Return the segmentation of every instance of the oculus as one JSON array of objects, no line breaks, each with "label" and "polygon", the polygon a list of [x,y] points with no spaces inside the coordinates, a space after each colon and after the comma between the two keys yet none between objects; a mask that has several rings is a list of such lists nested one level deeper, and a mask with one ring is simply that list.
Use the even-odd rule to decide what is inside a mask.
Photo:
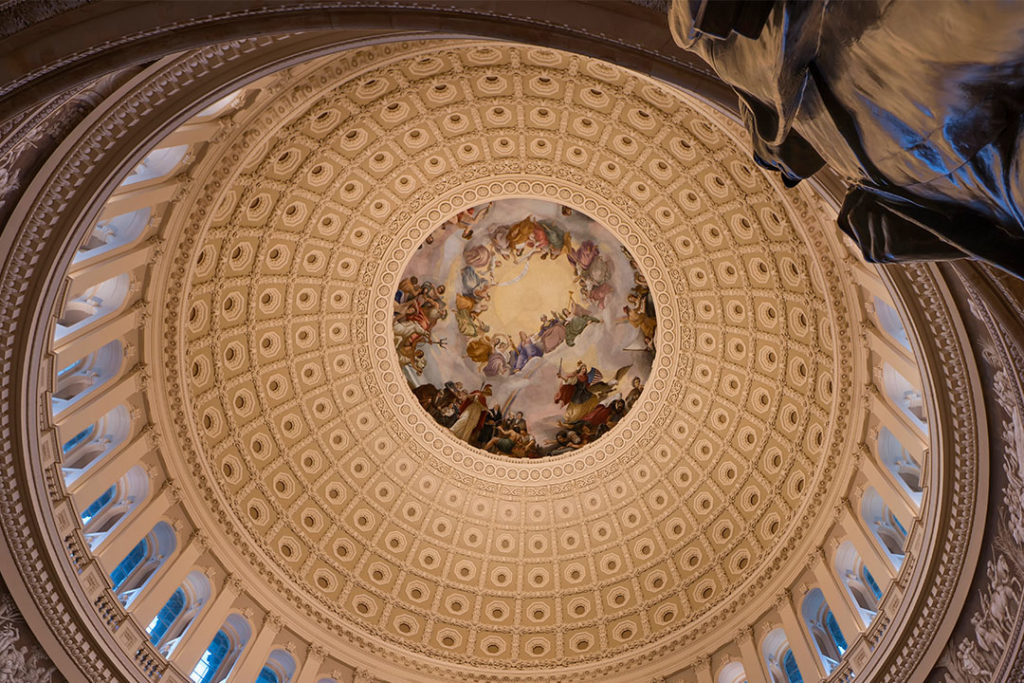
[{"label": "oculus", "polygon": [[491,453],[528,458],[569,453],[602,437],[626,415],[641,395],[655,356],[657,318],[649,288],[628,250],[603,226],[579,211],[546,200],[518,198],[499,200],[465,210],[445,221],[424,240],[404,271],[394,295],[393,331],[397,357],[414,396],[433,419],[462,441]]}]

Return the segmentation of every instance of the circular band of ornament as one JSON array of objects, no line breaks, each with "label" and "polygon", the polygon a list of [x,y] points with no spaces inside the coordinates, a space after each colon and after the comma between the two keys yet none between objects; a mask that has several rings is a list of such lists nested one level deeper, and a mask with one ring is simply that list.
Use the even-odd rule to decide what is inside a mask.
[{"label": "circular band of ornament", "polygon": [[[439,197],[435,207],[426,208],[403,225],[381,231],[383,235],[394,234],[379,250],[388,255],[374,272],[369,330],[372,357],[377,359],[373,382],[366,387],[367,395],[391,396],[393,403],[383,421],[405,427],[409,431],[402,437],[485,479],[530,485],[587,475],[614,458],[638,452],[638,445],[654,443],[665,429],[664,396],[678,395],[685,372],[679,366],[688,356],[680,347],[692,341],[692,334],[680,322],[691,318],[684,289],[667,277],[669,270],[664,261],[671,259],[670,245],[652,237],[643,217],[630,219],[628,213],[604,201],[598,192],[546,178],[526,179],[519,177],[502,180],[498,178],[476,181]],[[565,206],[596,219],[635,254],[635,259],[660,313],[656,344],[658,349],[645,388],[635,406],[608,437],[590,446],[539,460],[514,460],[470,448],[467,444],[430,418],[410,391],[396,352],[391,322],[394,316],[395,289],[420,244],[449,216],[479,203],[518,200],[525,196]]]},{"label": "circular band of ornament", "polygon": [[[826,239],[822,225],[788,209],[786,191],[767,181],[721,129],[723,118],[680,96],[657,106],[637,95],[653,85],[645,78],[580,58],[557,55],[556,66],[430,72],[427,93],[458,91],[494,77],[581,84],[659,121],[657,136],[642,137],[593,93],[556,111],[568,122],[563,146],[524,146],[518,158],[469,160],[415,180],[405,201],[393,201],[411,167],[431,167],[430,159],[499,142],[483,116],[476,134],[429,128],[421,108],[395,101],[378,88],[404,61],[388,62],[348,83],[337,68],[338,93],[309,100],[298,114],[283,105],[253,121],[214,165],[206,189],[209,218],[182,243],[182,303],[164,319],[183,348],[165,350],[168,367],[181,367],[182,407],[193,427],[178,432],[203,500],[260,574],[273,577],[275,592],[335,632],[370,634],[436,659],[502,666],[497,636],[526,630],[549,638],[554,647],[530,646],[529,661],[547,667],[559,654],[584,663],[644,646],[699,637],[731,613],[729,606],[759,594],[808,531],[808,517],[817,514],[845,441],[833,438],[835,408],[850,392],[835,338],[848,342],[849,324],[831,325],[841,267],[826,249],[812,258],[810,244]],[[638,406],[604,439],[575,453],[524,463],[469,448],[421,412],[402,376],[393,344],[394,293],[417,247],[444,219],[481,203],[519,197],[554,201],[600,221],[630,249],[651,289],[658,309],[657,358]],[[466,594],[482,606],[508,599],[520,586],[539,602],[590,591],[603,607],[574,603],[582,612],[511,612],[511,603],[490,608],[491,619],[512,618],[508,625],[468,618]],[[454,46],[406,59],[425,69],[481,52],[477,46]],[[555,104],[509,96],[487,101],[523,120]],[[584,170],[574,159],[613,149],[585,136],[603,125],[622,151]],[[428,128],[437,138],[399,158],[391,142]],[[501,44],[484,53],[506,65],[532,54],[526,48]],[[382,174],[374,184],[340,172],[363,165]],[[569,631],[614,624],[613,641]],[[444,612],[423,611],[436,590],[445,592]],[[490,520],[497,533],[471,528],[473,518]],[[444,108],[436,114],[451,122],[456,112]],[[344,536],[325,540],[325,528]],[[523,537],[520,523],[537,533]]]}]

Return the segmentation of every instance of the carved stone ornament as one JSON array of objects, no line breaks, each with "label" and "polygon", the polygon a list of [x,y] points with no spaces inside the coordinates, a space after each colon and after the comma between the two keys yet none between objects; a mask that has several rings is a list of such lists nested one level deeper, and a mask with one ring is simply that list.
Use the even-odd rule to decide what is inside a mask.
[{"label": "carved stone ornament", "polygon": [[[809,550],[821,541],[853,473],[846,465],[858,440],[842,438],[864,424],[863,387],[870,371],[853,351],[859,322],[846,300],[853,277],[831,220],[809,187],[792,191],[750,166],[736,122],[694,99],[607,62],[504,43],[409,41],[348,50],[310,63],[275,93],[241,107],[183,181],[181,198],[166,216],[166,243],[144,296],[154,309],[138,349],[152,370],[137,417],[152,420],[172,501],[192,528],[202,529],[233,593],[245,592],[272,627],[303,622],[315,646],[342,662],[378,661],[388,680],[561,680],[569,664],[590,680],[627,681],[668,675],[691,664],[720,631],[765,611],[804,569]],[[470,448],[431,418],[416,401],[397,358],[392,318],[399,277],[426,237],[446,220],[482,202],[515,197],[542,199],[598,219],[630,250],[658,308],[657,355],[637,405],[604,438],[570,453],[524,462]],[[915,265],[901,271],[895,287],[914,300],[912,319],[939,358],[929,382],[950,389],[935,423],[954,458],[928,485],[950,508],[930,517],[910,584],[937,570],[913,632],[892,627],[878,634],[878,659],[900,647],[883,680],[903,680],[922,656],[951,602],[973,522],[979,452],[968,365],[959,351],[956,320],[935,271]],[[156,107],[179,82],[200,89],[224,67],[300,38],[247,40],[191,53],[155,69],[69,148],[37,195],[16,209],[14,245],[0,278],[0,357],[28,363],[44,349],[19,350],[14,341],[25,321],[41,325],[55,317],[55,291],[35,302],[21,295],[26,282],[57,280],[71,257],[54,264],[40,259],[63,217],[83,215],[100,189],[74,184],[83,167],[100,163],[125,130],[136,131],[140,107]],[[65,578],[56,592],[49,563],[78,576],[65,545],[36,504],[7,479],[0,483],[0,520],[17,568],[47,623],[89,680],[119,680],[96,650],[124,647],[98,627],[99,619],[131,620],[118,604],[100,607]],[[0,378],[0,424],[19,436],[4,443],[2,461],[44,487],[39,441],[61,448],[51,416],[32,415],[30,432],[14,425],[16,412],[38,403],[39,376],[22,387],[9,359]],[[84,637],[68,610],[88,616],[99,635]],[[56,536],[49,546],[38,544],[37,532]],[[83,218],[74,226],[80,239],[90,224]],[[360,667],[354,680],[378,680]]]}]

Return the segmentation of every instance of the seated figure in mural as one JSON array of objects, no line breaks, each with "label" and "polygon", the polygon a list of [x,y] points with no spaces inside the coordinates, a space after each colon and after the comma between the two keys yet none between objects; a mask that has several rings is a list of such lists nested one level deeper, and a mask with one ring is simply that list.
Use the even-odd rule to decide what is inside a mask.
[{"label": "seated figure in mural", "polygon": [[577,306],[574,314],[567,308],[562,311],[561,318],[565,333],[565,341],[566,345],[571,347],[575,345],[575,341],[590,324],[595,323],[600,323],[601,320],[591,315],[583,309]]}]

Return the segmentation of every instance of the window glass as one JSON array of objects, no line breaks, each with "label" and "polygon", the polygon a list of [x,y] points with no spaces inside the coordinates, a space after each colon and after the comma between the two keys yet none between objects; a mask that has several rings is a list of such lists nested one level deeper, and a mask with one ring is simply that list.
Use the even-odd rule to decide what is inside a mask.
[{"label": "window glass", "polygon": [[154,644],[158,643],[183,610],[185,602],[185,595],[183,589],[179,587],[170,598],[147,628],[150,638],[150,642]]},{"label": "window glass", "polygon": [[95,426],[92,425],[77,434],[65,443],[62,448],[62,452],[66,454],[68,452],[91,436],[95,430]]},{"label": "window glass", "polygon": [[280,680],[278,676],[270,667],[264,666],[255,682],[258,683],[280,683]]},{"label": "window glass", "polygon": [[217,633],[193,670],[190,677],[192,683],[210,683],[224,659],[230,647],[230,641],[222,629]]},{"label": "window glass", "polygon": [[783,659],[783,666],[789,683],[804,683],[791,648],[785,652]]},{"label": "window glass", "polygon": [[147,550],[147,542],[144,538],[132,549],[111,573],[110,576],[115,592],[139,565],[145,557]]},{"label": "window glass", "polygon": [[841,654],[845,652],[847,648],[847,644],[844,637],[832,612],[828,610],[825,615],[825,623],[829,633]]},{"label": "window glass", "polygon": [[870,572],[866,567],[862,567],[862,571],[865,582],[877,599],[881,599],[883,594],[880,588]]},{"label": "window glass", "polygon": [[81,520],[84,526],[112,500],[116,491],[116,484],[107,490],[81,513]]}]

